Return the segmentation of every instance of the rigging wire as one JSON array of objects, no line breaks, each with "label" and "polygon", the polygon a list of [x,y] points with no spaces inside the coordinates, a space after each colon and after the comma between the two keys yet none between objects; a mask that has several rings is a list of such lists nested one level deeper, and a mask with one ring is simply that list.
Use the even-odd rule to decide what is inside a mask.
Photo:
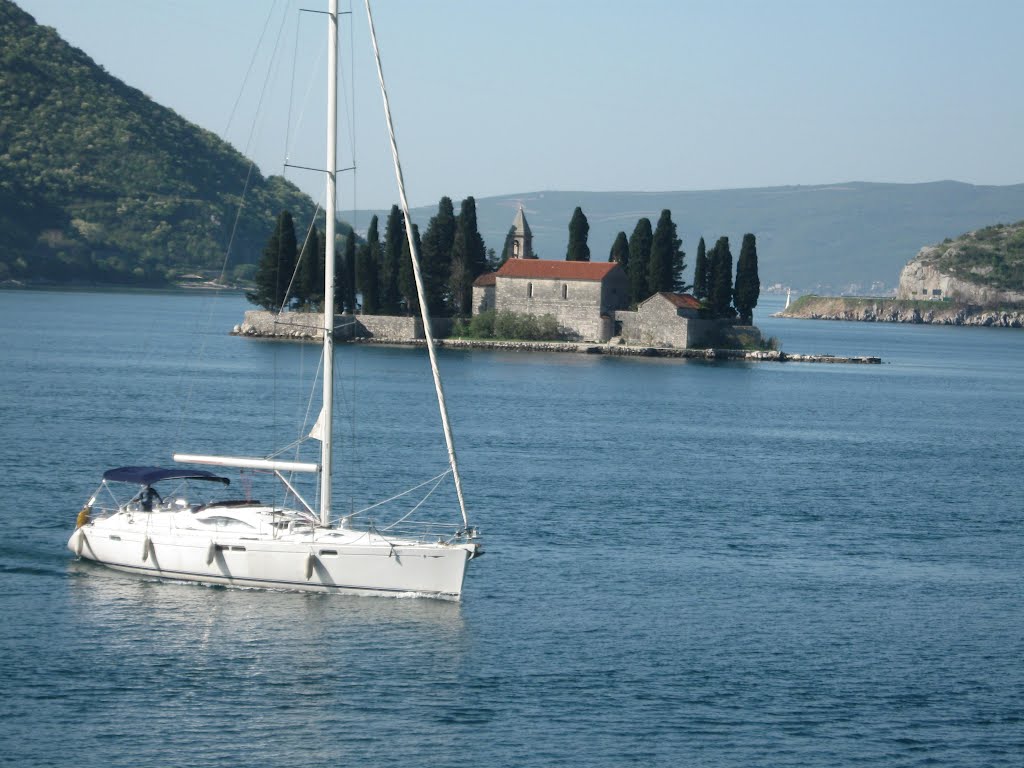
[{"label": "rigging wire", "polygon": [[[187,375],[189,376],[188,390],[183,400],[179,398],[181,406],[173,440],[175,444],[180,438],[187,413],[191,411],[191,403],[195,392],[196,374],[205,356],[207,342],[205,334],[200,334],[201,342],[192,367],[185,366],[182,370],[179,382]],[[218,280],[220,284],[224,283],[227,267],[235,242],[242,213],[254,170],[256,166],[254,161],[250,160],[227,246],[222,262]],[[255,135],[258,118],[280,45],[284,24],[283,20],[280,25],[258,100],[256,111],[243,154],[248,155]],[[264,40],[278,5],[278,0],[274,0],[268,13],[262,30],[241,87],[228,119],[228,129],[233,119],[250,76],[255,68],[255,63],[258,51],[263,47]],[[209,328],[213,315],[214,301],[222,295],[219,290],[208,303],[204,325]]]},{"label": "rigging wire", "polygon": [[[382,506],[405,496],[431,483],[435,483],[434,489],[432,489],[416,507],[417,509],[433,491],[442,480],[453,471],[449,468],[442,473],[391,497],[377,502],[341,518],[342,521],[346,521],[356,516],[361,515],[378,507]],[[391,527],[407,517],[408,513],[405,517],[390,526]]]},{"label": "rigging wire", "polygon": [[380,90],[382,96],[401,208],[405,216],[407,237],[426,343],[452,473],[464,525],[468,528],[468,517],[457,460],[453,434],[450,426],[442,383],[436,360],[436,354],[428,306],[426,300],[418,254],[399,156],[396,137],[390,110],[389,102],[370,4],[370,0],[364,0],[373,48]]}]

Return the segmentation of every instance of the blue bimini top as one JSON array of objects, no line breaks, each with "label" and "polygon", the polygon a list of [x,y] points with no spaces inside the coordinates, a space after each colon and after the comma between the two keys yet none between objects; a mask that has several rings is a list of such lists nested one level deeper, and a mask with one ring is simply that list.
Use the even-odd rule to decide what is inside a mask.
[{"label": "blue bimini top", "polygon": [[131,483],[147,486],[163,480],[174,479],[199,480],[219,482],[229,486],[230,480],[207,471],[190,469],[173,469],[145,466],[129,466],[107,470],[103,476],[104,481],[111,481]]}]

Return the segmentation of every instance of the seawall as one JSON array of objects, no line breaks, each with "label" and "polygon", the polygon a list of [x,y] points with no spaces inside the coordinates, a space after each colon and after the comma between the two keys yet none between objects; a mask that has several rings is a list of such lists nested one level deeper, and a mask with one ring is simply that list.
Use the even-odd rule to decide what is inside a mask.
[{"label": "seawall", "polygon": [[[629,357],[653,357],[686,359],[770,362],[797,362],[877,364],[882,361],[877,357],[852,357],[792,354],[776,350],[710,349],[689,349],[632,345],[618,343],[600,344],[590,343],[484,340],[443,337],[451,330],[451,320],[435,319],[433,323],[437,346],[453,349],[478,349],[516,351],[537,351]],[[422,324],[418,318],[358,315],[337,315],[335,319],[336,337],[341,341],[352,343],[371,343],[404,346],[424,346]],[[313,342],[321,340],[321,315],[317,313],[283,313],[279,315],[268,311],[253,310],[245,312],[245,321],[232,329],[233,335],[264,339]]]}]

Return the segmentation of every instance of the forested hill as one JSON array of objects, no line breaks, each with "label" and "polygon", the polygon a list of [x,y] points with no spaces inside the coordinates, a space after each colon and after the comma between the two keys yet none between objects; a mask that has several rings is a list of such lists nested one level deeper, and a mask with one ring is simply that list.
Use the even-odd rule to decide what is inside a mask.
[{"label": "forested hill", "polygon": [[[42,26],[9,0],[0,0],[0,280],[158,284],[185,272],[221,270],[250,166],[249,161],[225,142],[108,74],[86,54],[63,41],[52,28]],[[263,176],[253,168],[227,271],[228,278],[240,264],[255,263],[281,209],[291,209],[299,226],[308,223],[314,208],[311,200],[285,178]]]}]

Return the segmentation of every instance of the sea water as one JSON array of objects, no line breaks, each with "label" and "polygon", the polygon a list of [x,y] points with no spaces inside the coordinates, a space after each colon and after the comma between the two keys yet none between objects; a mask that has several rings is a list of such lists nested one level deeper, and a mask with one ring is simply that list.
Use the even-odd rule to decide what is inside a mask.
[{"label": "sea water", "polygon": [[[0,542],[0,763],[20,766],[353,765],[1020,766],[1024,757],[1024,460],[1024,332],[1009,330],[783,320],[759,309],[756,321],[789,352],[882,356],[883,365],[728,363],[481,351],[442,351],[441,361],[473,525],[483,530],[488,554],[469,567],[463,602],[331,596],[216,588],[141,579],[77,561],[65,547],[77,512],[109,466],[169,463],[172,450],[261,455],[298,437],[312,410],[319,349],[228,336],[247,306],[242,298],[177,293],[0,292],[1,537]],[[445,456],[426,360],[421,349],[340,347],[336,508],[355,508],[445,470]],[[446,485],[431,498],[450,508],[454,498]]]}]

